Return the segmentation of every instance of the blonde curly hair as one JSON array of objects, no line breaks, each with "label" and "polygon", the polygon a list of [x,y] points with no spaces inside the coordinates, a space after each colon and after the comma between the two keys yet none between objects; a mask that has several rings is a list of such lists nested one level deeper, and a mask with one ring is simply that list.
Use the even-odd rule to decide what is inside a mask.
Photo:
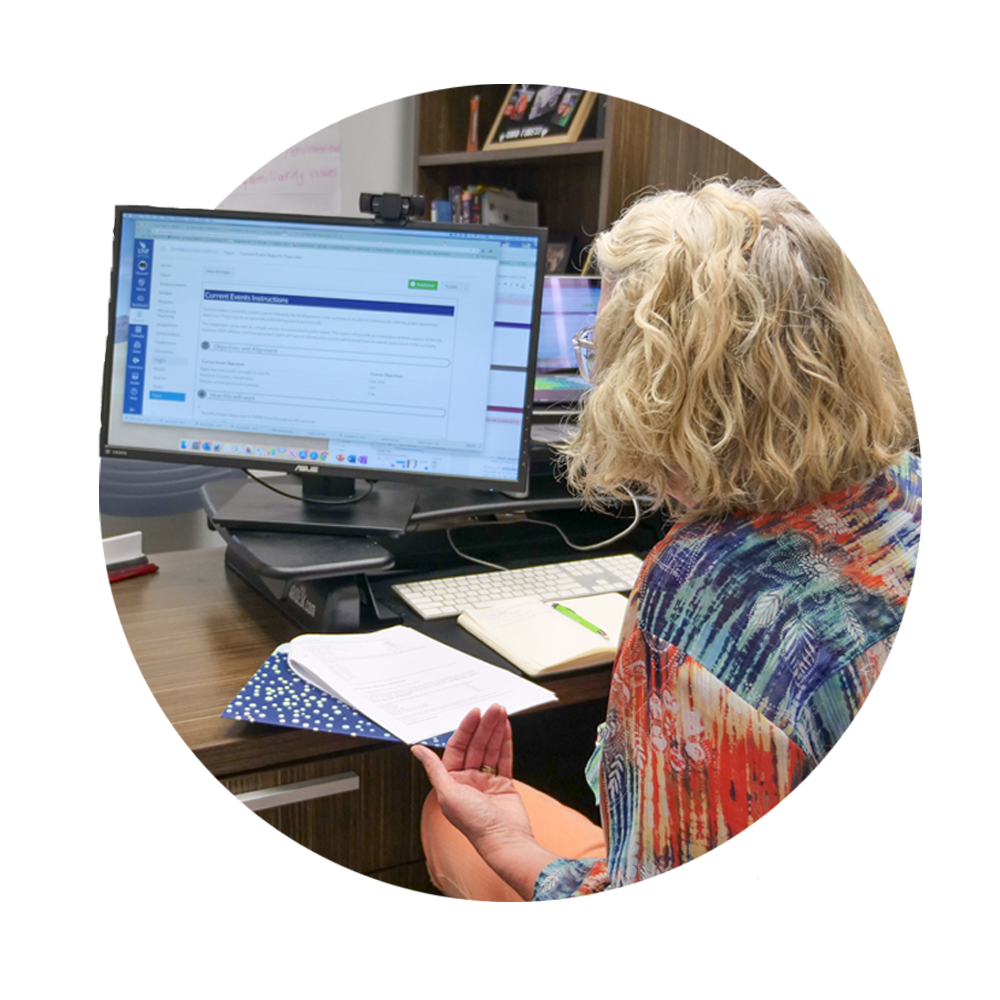
[{"label": "blonde curly hair", "polygon": [[[737,512],[764,513],[790,509],[822,495],[866,480],[894,464],[916,440],[916,426],[906,381],[886,325],[865,286],[839,246],[801,203],[784,189],[715,181],[689,193],[668,191],[642,197],[596,240],[594,251],[606,288],[594,333],[594,385],[586,396],[577,432],[562,448],[567,483],[592,504],[624,495],[623,486],[640,484],[682,520]],[[693,499],[685,509],[674,500],[679,482]]]}]

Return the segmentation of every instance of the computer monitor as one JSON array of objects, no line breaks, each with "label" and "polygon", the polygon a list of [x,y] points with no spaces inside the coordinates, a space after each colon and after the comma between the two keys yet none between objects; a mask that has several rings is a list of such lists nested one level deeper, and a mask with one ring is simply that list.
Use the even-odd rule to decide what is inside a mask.
[{"label": "computer monitor", "polygon": [[[450,486],[524,493],[530,468],[530,420],[546,240],[545,230],[413,222],[401,227],[373,220],[143,207],[117,207],[100,449],[103,456],[282,471],[301,477],[304,505],[321,521],[332,512],[331,530],[351,526],[347,505],[365,512],[360,528],[379,531],[378,502],[387,507],[385,530],[397,530],[416,491],[403,487],[364,497],[368,480],[421,487]],[[301,513],[289,517],[260,527],[297,527]]]},{"label": "computer monitor", "polygon": [[536,405],[562,404],[571,406],[579,402],[588,385],[579,374],[572,339],[578,331],[594,321],[600,296],[601,278],[593,276],[545,275],[544,280],[534,393],[533,398]]}]

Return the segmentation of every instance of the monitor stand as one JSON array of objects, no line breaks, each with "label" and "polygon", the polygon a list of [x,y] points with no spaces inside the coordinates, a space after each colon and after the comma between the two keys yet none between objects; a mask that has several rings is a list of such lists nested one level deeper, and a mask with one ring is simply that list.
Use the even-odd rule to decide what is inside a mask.
[{"label": "monitor stand", "polygon": [[219,528],[220,535],[226,542],[225,565],[303,631],[324,633],[366,631],[401,623],[401,617],[378,602],[371,588],[367,574],[384,572],[393,566],[394,555],[369,538],[281,532],[231,532]]},{"label": "monitor stand", "polygon": [[253,480],[241,484],[234,480],[222,479],[207,483],[201,490],[209,519],[214,526],[232,530],[257,531],[278,531],[311,534],[368,535],[401,535],[406,532],[419,492],[414,486],[378,481],[367,495],[363,482],[357,492],[358,499],[347,503],[356,484],[354,480],[331,477],[301,477],[289,474],[265,480],[269,485],[292,496],[283,496]]}]

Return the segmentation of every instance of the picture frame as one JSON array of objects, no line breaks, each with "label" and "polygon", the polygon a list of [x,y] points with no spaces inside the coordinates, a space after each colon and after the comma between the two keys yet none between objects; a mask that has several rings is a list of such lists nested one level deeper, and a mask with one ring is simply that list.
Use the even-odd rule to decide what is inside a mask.
[{"label": "picture frame", "polygon": [[546,274],[567,274],[573,245],[572,240],[562,240],[554,241],[550,240],[547,245],[544,269]]},{"label": "picture frame", "polygon": [[596,93],[564,86],[529,84],[515,84],[510,87],[483,146],[484,150],[540,146],[578,141],[596,98]]}]

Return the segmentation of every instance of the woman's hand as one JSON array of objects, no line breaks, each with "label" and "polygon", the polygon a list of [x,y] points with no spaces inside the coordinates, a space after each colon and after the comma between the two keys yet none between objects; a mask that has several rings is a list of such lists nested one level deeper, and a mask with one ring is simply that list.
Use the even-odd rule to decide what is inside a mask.
[{"label": "woman's hand", "polygon": [[465,717],[449,741],[441,758],[427,747],[417,745],[410,748],[424,766],[446,818],[466,836],[486,863],[525,899],[531,900],[539,872],[558,856],[539,845],[533,836],[528,815],[512,778],[513,757],[511,729],[505,708],[493,704],[483,714],[475,708]]},{"label": "woman's hand", "polygon": [[441,759],[427,747],[417,745],[410,748],[423,765],[434,788],[443,813],[482,852],[481,844],[498,839],[531,838],[531,827],[521,799],[512,781],[513,754],[510,723],[505,708],[493,704],[483,713],[477,708],[470,711],[450,739]]}]

